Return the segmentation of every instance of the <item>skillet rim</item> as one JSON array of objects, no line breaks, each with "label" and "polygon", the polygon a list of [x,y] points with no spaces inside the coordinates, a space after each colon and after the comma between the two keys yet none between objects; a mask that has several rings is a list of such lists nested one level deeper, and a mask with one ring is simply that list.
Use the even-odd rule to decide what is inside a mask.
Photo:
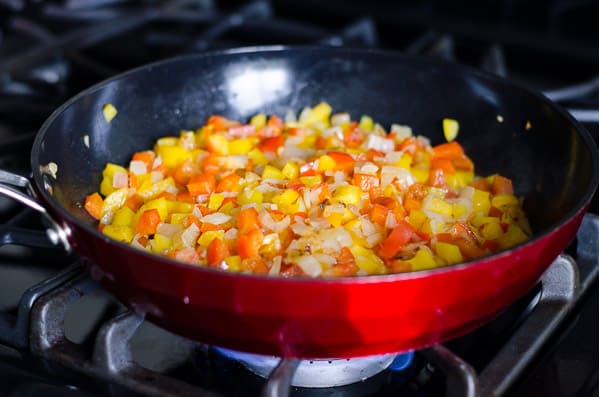
[{"label": "skillet rim", "polygon": [[[439,59],[415,55],[408,55],[392,50],[294,45],[273,45],[239,47],[177,56],[142,65],[110,77],[95,84],[76,94],[61,105],[45,120],[35,137],[31,151],[30,162],[35,188],[42,198],[44,203],[48,205],[69,223],[85,229],[95,237],[133,254],[145,256],[151,260],[159,260],[169,265],[178,266],[195,271],[216,273],[225,277],[260,279],[264,282],[279,282],[331,284],[365,284],[387,282],[397,282],[402,280],[423,278],[448,272],[461,271],[477,265],[481,265],[490,260],[496,260],[513,255],[517,251],[527,249],[571,221],[581,211],[585,212],[599,184],[599,151],[594,140],[586,128],[564,109],[541,93],[517,83],[465,65]],[[573,126],[591,154],[592,167],[591,180],[584,194],[570,210],[558,221],[538,232],[525,242],[490,255],[456,264],[432,269],[392,274],[328,278],[292,277],[288,278],[248,273],[235,273],[186,263],[135,248],[127,244],[109,238],[90,225],[80,220],[65,208],[45,189],[38,159],[41,149],[41,145],[52,123],[70,106],[81,99],[101,89],[114,81],[124,79],[131,75],[147,71],[170,64],[198,59],[263,54],[305,53],[317,51],[327,55],[366,55],[392,58],[396,60],[420,63],[429,66],[441,65],[446,68],[451,68],[451,74],[472,76],[486,82],[491,82],[522,91],[549,107]]]}]

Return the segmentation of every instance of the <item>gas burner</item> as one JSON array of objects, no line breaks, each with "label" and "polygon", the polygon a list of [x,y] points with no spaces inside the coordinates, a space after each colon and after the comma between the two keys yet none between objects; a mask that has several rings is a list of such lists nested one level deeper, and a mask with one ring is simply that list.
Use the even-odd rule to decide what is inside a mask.
[{"label": "gas burner", "polygon": [[[297,360],[295,372],[291,381],[291,386],[310,388],[320,388],[341,386],[363,381],[389,368],[398,371],[407,367],[413,359],[413,352],[397,355],[391,354],[358,358],[338,359]],[[282,360],[278,357],[246,353],[222,348],[214,348],[220,353],[227,358],[241,362],[252,371],[263,378],[267,378]]]}]

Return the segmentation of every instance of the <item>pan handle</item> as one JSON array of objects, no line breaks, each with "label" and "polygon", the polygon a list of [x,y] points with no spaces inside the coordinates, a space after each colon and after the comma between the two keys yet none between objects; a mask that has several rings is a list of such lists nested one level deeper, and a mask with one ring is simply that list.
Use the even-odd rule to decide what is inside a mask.
[{"label": "pan handle", "polygon": [[[49,226],[46,230],[46,234],[51,242],[56,245],[62,245],[67,253],[72,253],[72,248],[68,238],[70,234],[70,229],[65,226],[60,225],[57,221],[52,218],[43,205],[39,203],[34,190],[29,179],[22,176],[4,170],[0,170],[0,195],[11,198],[40,213],[47,221]],[[22,188],[26,190],[27,194],[15,189],[14,187]]]}]

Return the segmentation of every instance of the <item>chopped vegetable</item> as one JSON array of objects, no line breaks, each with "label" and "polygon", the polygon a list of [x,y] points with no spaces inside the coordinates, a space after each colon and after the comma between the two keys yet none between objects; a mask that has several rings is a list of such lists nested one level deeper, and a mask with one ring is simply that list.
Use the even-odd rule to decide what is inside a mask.
[{"label": "chopped vegetable", "polygon": [[456,120],[448,118],[444,118],[442,122],[442,126],[445,139],[449,142],[453,141],[457,136],[458,134],[459,128],[459,124]]},{"label": "chopped vegetable", "polygon": [[340,277],[424,270],[451,265],[509,248],[530,238],[531,230],[511,180],[498,174],[483,177],[475,176],[473,163],[456,139],[459,127],[456,120],[444,119],[442,129],[447,142],[433,147],[425,137],[415,135],[409,126],[392,124],[389,133],[369,116],[362,116],[357,123],[347,112],[333,113],[331,107],[324,102],[285,117],[285,121],[275,115],[258,114],[245,123],[214,114],[196,131],[181,131],[178,135],[158,138],[153,150],[135,152],[127,167],[110,163],[105,166],[98,192],[86,196],[84,208],[98,222],[98,228],[108,237],[196,266],[208,266],[225,271],[264,274],[272,276]]},{"label": "chopped vegetable", "polygon": [[107,122],[111,122],[116,116],[118,112],[116,108],[110,103],[108,103],[103,106],[103,115],[105,119]]}]

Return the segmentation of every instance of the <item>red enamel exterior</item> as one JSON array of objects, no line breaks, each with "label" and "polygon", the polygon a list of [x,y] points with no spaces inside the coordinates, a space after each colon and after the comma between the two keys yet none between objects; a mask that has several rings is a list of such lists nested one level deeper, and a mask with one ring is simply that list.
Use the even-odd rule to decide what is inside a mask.
[{"label": "red enamel exterior", "polygon": [[285,279],[234,274],[184,265],[122,245],[90,233],[76,224],[71,224],[76,251],[90,259],[90,273],[120,298],[158,324],[177,333],[200,341],[243,351],[290,357],[316,358],[349,357],[410,350],[434,344],[463,334],[477,327],[531,289],[547,267],[573,238],[587,208],[583,208],[565,224],[533,242],[479,261],[435,271],[332,280]]}]

